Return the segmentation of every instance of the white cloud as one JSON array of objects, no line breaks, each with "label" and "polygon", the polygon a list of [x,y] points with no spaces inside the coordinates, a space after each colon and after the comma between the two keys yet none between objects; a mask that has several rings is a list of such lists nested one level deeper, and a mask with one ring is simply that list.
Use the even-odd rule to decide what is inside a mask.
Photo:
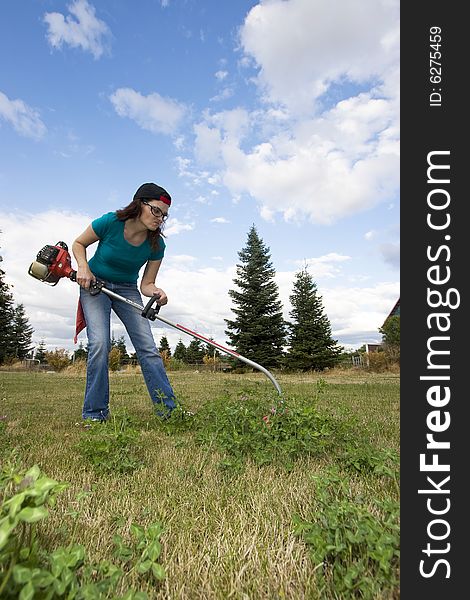
[{"label": "white cloud", "polygon": [[398,56],[398,24],[399,4],[397,0],[364,0],[345,2],[326,0],[271,0],[261,2],[250,10],[240,31],[240,39],[245,55],[253,59],[258,67],[257,83],[265,94],[265,100],[285,105],[295,112],[309,111],[320,95],[326,91],[331,83],[343,79],[362,83],[373,78],[386,79]]},{"label": "white cloud", "polygon": [[222,81],[228,76],[228,72],[224,70],[220,70],[215,73],[215,76],[217,80]]},{"label": "white cloud", "polygon": [[214,223],[226,224],[231,222],[224,217],[216,217],[210,220],[210,221]]},{"label": "white cloud", "polygon": [[135,121],[141,128],[156,134],[162,133],[169,134],[175,132],[186,112],[186,108],[181,104],[171,99],[162,97],[156,92],[145,96],[130,88],[119,88],[109,97],[118,115],[122,117],[127,117]]},{"label": "white cloud", "polygon": [[46,133],[46,127],[40,118],[38,111],[27,105],[24,101],[19,99],[13,100],[9,99],[4,93],[0,92],[0,117],[10,124],[20,135],[36,139],[42,138]]},{"label": "white cloud", "polygon": [[107,49],[107,42],[111,34],[109,29],[105,22],[97,18],[95,14],[95,8],[85,0],[76,0],[67,7],[71,14],[65,16],[59,12],[45,13],[43,20],[48,26],[47,38],[50,45],[54,48],[61,48],[64,43],[73,47],[80,47],[85,51],[90,51],[97,60]]},{"label": "white cloud", "polygon": [[374,207],[395,197],[399,184],[398,116],[391,102],[363,93],[339,103],[318,117],[292,121],[281,111],[282,119],[270,110],[250,113],[242,109],[205,114],[203,121],[195,125],[194,157],[200,164],[217,170],[217,175],[234,196],[249,194],[258,204],[261,215],[268,220],[280,212],[286,220],[294,221],[308,219],[313,223],[330,224],[340,219]]},{"label": "white cloud", "polygon": [[311,274],[315,281],[320,278],[333,278],[340,274],[342,270],[336,265],[349,261],[351,257],[334,253],[328,253],[327,255],[295,261],[294,262],[298,267],[299,270],[307,267],[308,272]]},{"label": "white cloud", "polygon": [[165,236],[169,236],[176,235],[183,231],[189,231],[194,229],[194,223],[184,223],[180,221],[176,218],[171,217],[166,224],[164,231]]},{"label": "white cloud", "polygon": [[194,124],[194,130],[196,138],[194,149],[194,153],[199,163],[204,164],[216,164],[220,157],[221,133],[216,127],[210,127],[204,123]]},{"label": "white cloud", "polygon": [[[356,160],[338,148],[327,149],[328,141],[312,136],[308,143],[302,145],[299,140],[294,139],[278,148],[269,142],[262,143],[245,152],[235,144],[224,144],[222,151],[226,167],[222,180],[233,194],[248,193],[260,203],[262,216],[268,219],[280,211],[286,220],[300,220],[305,216],[315,223],[330,224],[344,217],[366,210],[387,199],[397,191],[398,184],[399,162],[398,155],[380,155],[372,145],[367,156]],[[281,152],[289,149],[289,154]]]},{"label": "white cloud", "polygon": [[229,86],[228,86],[224,88],[223,88],[221,92],[210,98],[211,103],[212,102],[220,102],[226,100],[234,95],[234,91],[233,87]]},{"label": "white cloud", "polygon": [[[175,161],[179,176],[185,178],[189,179],[191,189],[197,186],[215,185],[217,185],[220,181],[220,175],[217,173],[213,173],[207,170],[194,169],[193,160],[179,156],[175,160]],[[205,198],[202,195],[201,198]]]},{"label": "white cloud", "polygon": [[[317,286],[317,293],[322,299],[324,313],[330,321],[332,328],[332,337],[339,340],[340,345],[354,347],[359,347],[365,343],[375,341],[380,342],[381,338],[378,329],[383,323],[399,296],[399,282],[379,282],[373,286],[367,287],[349,287],[343,286],[331,288],[324,286]],[[276,276],[280,298],[284,308],[284,319],[289,320],[289,313],[291,309],[289,298],[291,294],[295,273],[288,271],[277,271]]]},{"label": "white cloud", "polygon": [[197,261],[196,257],[189,255],[171,255],[165,258],[165,264],[170,266],[182,268],[187,267],[191,267]]},{"label": "white cloud", "polygon": [[379,246],[380,253],[383,257],[384,261],[389,264],[395,269],[399,269],[400,265],[400,245],[397,243],[384,243]]},{"label": "white cloud", "polygon": [[[399,231],[398,227],[391,226],[384,230],[380,231],[374,230],[370,230],[364,235],[364,239],[371,242],[379,239],[381,243],[376,246],[377,252],[381,255],[384,262],[391,266],[393,268],[398,270],[400,267],[400,250]],[[387,238],[392,239],[392,241],[388,241]]]},{"label": "white cloud", "polygon": [[381,326],[398,299],[400,294],[398,282],[382,282],[370,287],[335,288],[331,289],[326,288],[321,290],[324,305],[327,309],[327,314],[333,325],[333,337],[341,340],[341,344],[349,344],[359,347],[366,342],[381,342],[381,335],[378,330]]}]

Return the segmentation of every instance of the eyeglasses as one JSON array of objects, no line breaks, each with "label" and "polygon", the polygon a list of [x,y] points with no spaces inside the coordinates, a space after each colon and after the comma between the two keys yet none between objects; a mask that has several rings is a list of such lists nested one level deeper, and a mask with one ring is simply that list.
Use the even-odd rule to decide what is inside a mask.
[{"label": "eyeglasses", "polygon": [[142,199],[142,203],[148,206],[150,209],[153,216],[159,218],[164,222],[168,219],[168,214],[163,212],[159,207],[154,206],[150,204],[146,201]]}]

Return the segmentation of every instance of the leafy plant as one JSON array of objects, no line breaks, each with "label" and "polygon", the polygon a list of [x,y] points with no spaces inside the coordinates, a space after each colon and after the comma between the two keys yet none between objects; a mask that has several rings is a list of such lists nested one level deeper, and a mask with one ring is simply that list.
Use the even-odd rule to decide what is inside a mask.
[{"label": "leafy plant", "polygon": [[[67,547],[60,547],[50,553],[40,545],[36,532],[37,525],[49,515],[46,506],[54,506],[57,495],[68,486],[64,483],[59,483],[42,474],[37,464],[24,473],[10,465],[2,470],[0,481],[1,504],[0,521],[0,598],[17,598],[21,600],[62,598],[82,600],[117,599],[116,591],[125,576],[123,565],[130,565],[127,574],[135,572],[145,580],[151,578],[160,583],[165,577],[165,570],[158,560],[161,554],[160,536],[164,530],[159,522],[154,523],[145,528],[137,524],[131,524],[131,533],[135,541],[131,547],[124,547],[122,535],[114,535],[116,564],[110,561],[104,560],[97,564],[86,564],[86,552],[84,546],[73,542],[73,536]],[[148,597],[144,592],[128,589],[121,600],[144,600]],[[78,515],[77,510],[68,514]]]},{"label": "leafy plant", "polygon": [[340,457],[340,461],[347,469],[355,471],[362,474],[371,474],[377,476],[389,477],[395,484],[397,491],[399,491],[399,458],[398,453],[390,449],[382,450],[376,449],[367,444],[353,444],[349,443]]},{"label": "leafy plant", "polygon": [[105,473],[123,473],[132,472],[143,465],[139,452],[139,447],[138,443],[140,434],[135,428],[129,415],[125,412],[120,412],[112,415],[108,421],[102,422],[88,422],[89,428],[77,445],[79,452],[99,471]]},{"label": "leafy plant", "polygon": [[160,538],[164,530],[159,522],[151,524],[147,529],[135,523],[131,523],[130,530],[135,541],[134,548],[130,547],[124,546],[122,536],[115,535],[113,539],[116,546],[116,555],[124,562],[128,562],[130,558],[136,555],[135,563],[133,568],[137,573],[142,574],[151,573],[156,580],[161,582],[165,577],[165,570],[158,560],[161,554],[161,547]]},{"label": "leafy plant", "polygon": [[393,501],[377,502],[373,508],[359,495],[354,495],[348,483],[336,472],[331,472],[317,479],[316,500],[318,506],[311,521],[294,516],[295,533],[303,538],[309,547],[312,559],[317,567],[315,571],[323,598],[352,598],[371,599],[388,589],[391,590],[398,585],[399,553],[399,504]]},{"label": "leafy plant", "polygon": [[234,399],[227,395],[209,400],[192,419],[184,419],[184,413],[176,409],[166,421],[162,422],[159,426],[169,433],[185,430],[193,430],[198,444],[216,448],[222,455],[220,466],[224,469],[240,471],[247,459],[252,459],[257,465],[276,464],[288,469],[292,468],[293,462],[303,455],[324,453],[333,446],[336,433],[341,429],[341,424],[326,416],[322,416],[317,410],[315,405],[319,395],[323,393],[326,385],[322,379],[318,381],[312,397],[305,401],[295,399],[283,400],[259,393],[259,390],[245,390],[242,395]]},{"label": "leafy plant", "polygon": [[[8,593],[12,590],[12,582],[28,589],[19,596],[22,600],[33,597],[34,591],[33,584],[25,573],[28,569],[38,561],[38,544],[36,538],[36,523],[48,516],[47,506],[51,506],[55,504],[57,494],[64,490],[67,486],[47,477],[41,473],[37,464],[22,474],[13,465],[9,464],[2,471],[0,479],[1,506],[0,517],[0,597],[8,597]],[[40,568],[35,579],[42,577]],[[41,578],[40,585],[44,584]]]}]

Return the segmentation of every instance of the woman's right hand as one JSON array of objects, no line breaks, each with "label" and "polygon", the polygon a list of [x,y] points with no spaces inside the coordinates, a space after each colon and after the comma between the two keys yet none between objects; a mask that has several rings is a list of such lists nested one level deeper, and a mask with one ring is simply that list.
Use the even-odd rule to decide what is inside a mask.
[{"label": "woman's right hand", "polygon": [[95,281],[95,277],[87,265],[86,266],[82,266],[77,269],[77,273],[76,280],[79,285],[84,288],[88,290],[90,287],[91,283]]}]

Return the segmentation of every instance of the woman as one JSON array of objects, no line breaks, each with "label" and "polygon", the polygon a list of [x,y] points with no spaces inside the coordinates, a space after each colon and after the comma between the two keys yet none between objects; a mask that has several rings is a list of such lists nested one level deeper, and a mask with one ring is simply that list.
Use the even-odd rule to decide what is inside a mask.
[{"label": "woman", "polygon": [[[80,303],[87,328],[88,346],[87,374],[85,396],[82,414],[83,419],[106,420],[109,414],[109,391],[108,358],[111,345],[110,334],[110,316],[112,308],[125,326],[136,352],[151,400],[163,408],[156,413],[165,416],[175,408],[175,395],[166,374],[162,360],[155,344],[148,319],[143,318],[136,309],[121,300],[113,299],[104,293],[92,295],[88,291],[92,282],[96,279],[103,281],[106,288],[141,305],[143,301],[136,286],[141,266],[146,265],[140,284],[140,292],[147,297],[158,296],[158,305],[165,305],[168,301],[165,292],[154,284],[164,255],[165,245],[162,235],[163,226],[168,216],[171,198],[167,191],[154,183],[145,183],[138,188],[131,203],[121,210],[107,213],[93,221],[73,243],[72,250],[77,262],[77,281],[80,285]],[[95,255],[88,262],[86,251],[87,247],[99,241]]]}]

